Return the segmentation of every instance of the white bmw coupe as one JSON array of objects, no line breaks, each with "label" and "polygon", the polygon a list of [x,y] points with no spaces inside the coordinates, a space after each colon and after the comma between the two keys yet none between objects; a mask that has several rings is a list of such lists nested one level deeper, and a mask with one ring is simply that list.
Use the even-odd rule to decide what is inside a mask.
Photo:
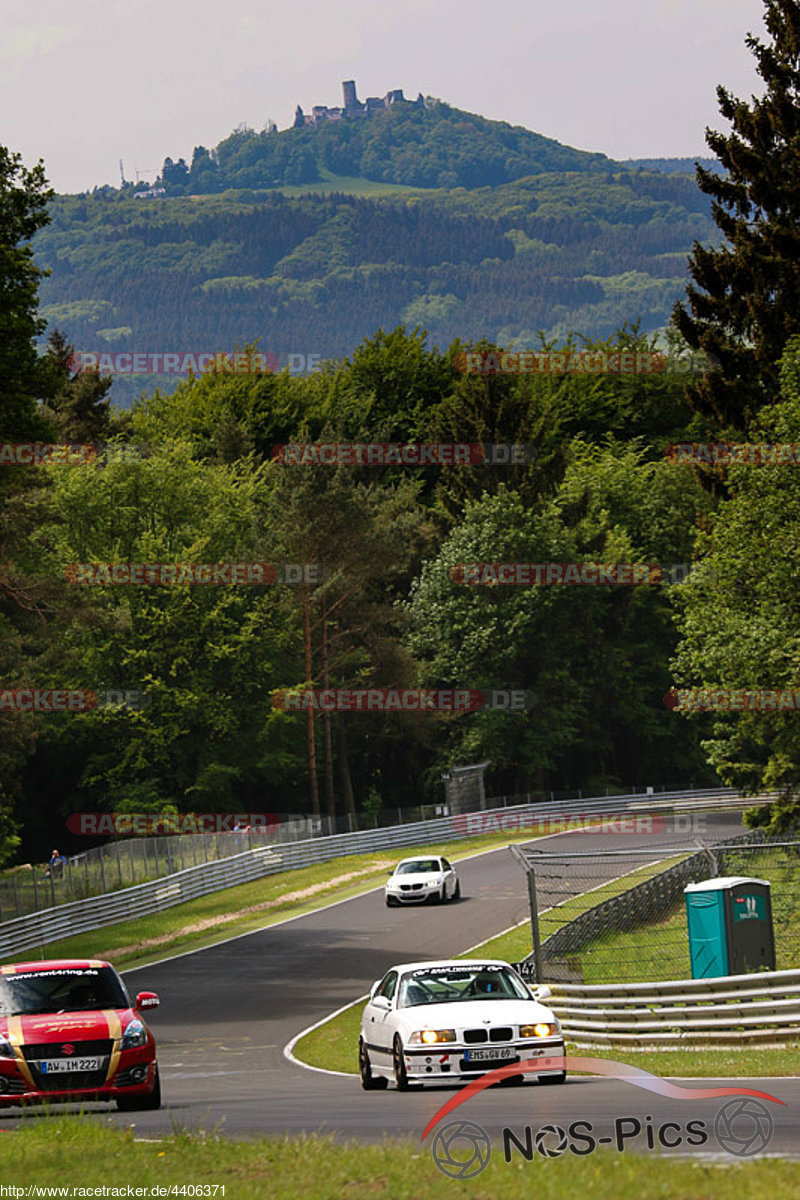
[{"label": "white bmw coupe", "polygon": [[440,855],[404,859],[396,864],[385,886],[385,902],[388,907],[404,904],[423,903],[441,903],[447,900],[458,900],[461,895],[460,883],[456,872],[447,859]]},{"label": "white bmw coupe", "polygon": [[[561,1026],[551,1010],[540,1002],[550,997],[550,988],[540,987],[533,994],[510,964],[499,960],[463,960],[405,963],[393,967],[374,985],[362,1016],[359,1044],[359,1066],[362,1087],[367,1090],[385,1088],[392,1078],[398,1090],[407,1090],[412,1083],[461,1081],[509,1064],[565,1054]],[[530,1071],[541,1083],[563,1083],[566,1071]]]}]

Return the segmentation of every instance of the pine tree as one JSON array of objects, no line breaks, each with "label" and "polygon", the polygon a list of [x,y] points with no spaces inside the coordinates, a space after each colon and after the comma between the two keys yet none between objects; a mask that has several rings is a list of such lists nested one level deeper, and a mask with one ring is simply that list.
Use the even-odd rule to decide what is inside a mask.
[{"label": "pine tree", "polygon": [[765,95],[747,104],[720,86],[717,90],[720,112],[733,128],[728,136],[707,129],[705,140],[728,174],[720,175],[697,166],[698,187],[712,199],[712,217],[726,240],[719,248],[705,248],[696,242],[690,259],[689,310],[679,302],[672,313],[675,325],[693,348],[707,352],[711,360],[710,370],[691,386],[690,397],[696,410],[745,432],[760,407],[776,400],[779,390],[778,362],[790,336],[800,332],[800,4],[795,0],[765,0],[765,22],[772,40],[766,45],[750,34],[745,41],[757,60],[757,70],[766,83]]},{"label": "pine tree", "polygon": [[35,340],[46,324],[38,315],[38,290],[43,271],[35,265],[30,241],[36,232],[48,223],[47,204],[55,194],[48,188],[42,162],[28,170],[23,164],[21,155],[0,145],[0,411],[1,433],[5,438],[41,436],[45,429],[34,405],[40,383]]},{"label": "pine tree", "polygon": [[102,376],[95,370],[88,372],[72,372],[74,348],[57,328],[49,336],[44,366],[50,378],[49,395],[44,404],[44,410],[54,423],[62,440],[77,443],[93,443],[102,440],[110,431],[111,420],[107,395],[113,383],[111,376]]}]

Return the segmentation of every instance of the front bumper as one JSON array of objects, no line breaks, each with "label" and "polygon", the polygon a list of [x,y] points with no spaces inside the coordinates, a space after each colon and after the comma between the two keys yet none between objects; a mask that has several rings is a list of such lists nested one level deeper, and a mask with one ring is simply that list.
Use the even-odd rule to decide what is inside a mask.
[{"label": "front bumper", "polygon": [[[474,1053],[479,1047],[459,1044],[443,1043],[441,1048],[423,1047],[406,1048],[404,1054],[407,1074],[410,1080],[446,1081],[454,1079],[468,1079],[500,1068],[538,1059],[547,1059],[564,1056],[565,1050],[563,1037],[543,1039],[534,1039],[516,1040],[510,1044],[514,1052],[513,1056],[503,1058],[473,1059],[464,1056],[469,1052]],[[525,1075],[560,1075],[564,1068],[560,1066],[549,1066],[541,1070],[531,1067],[525,1071]],[[496,1050],[508,1050],[509,1043],[497,1043]]]},{"label": "front bumper", "polygon": [[146,1046],[121,1053],[118,1065],[111,1079],[86,1086],[69,1085],[68,1074],[64,1078],[63,1086],[43,1088],[37,1085],[30,1069],[26,1072],[17,1060],[0,1059],[0,1106],[41,1102],[112,1101],[122,1097],[147,1096],[155,1088],[157,1062]]},{"label": "front bumper", "polygon": [[425,903],[433,897],[437,897],[441,895],[443,884],[419,885],[407,891],[389,887],[385,888],[386,897],[395,900],[400,903]]}]

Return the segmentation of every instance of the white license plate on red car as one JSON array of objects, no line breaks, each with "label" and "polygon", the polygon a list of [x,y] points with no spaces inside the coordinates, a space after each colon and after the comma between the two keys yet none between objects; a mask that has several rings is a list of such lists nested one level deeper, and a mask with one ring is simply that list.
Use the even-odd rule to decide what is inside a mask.
[{"label": "white license plate on red car", "polygon": [[39,1061],[39,1069],[42,1074],[62,1074],[78,1072],[100,1071],[104,1066],[106,1060],[101,1056],[90,1056],[90,1057],[43,1060]]},{"label": "white license plate on red car", "polygon": [[512,1046],[504,1047],[491,1047],[466,1050],[464,1056],[465,1060],[470,1062],[474,1061],[501,1060],[516,1058],[518,1055],[516,1048]]}]

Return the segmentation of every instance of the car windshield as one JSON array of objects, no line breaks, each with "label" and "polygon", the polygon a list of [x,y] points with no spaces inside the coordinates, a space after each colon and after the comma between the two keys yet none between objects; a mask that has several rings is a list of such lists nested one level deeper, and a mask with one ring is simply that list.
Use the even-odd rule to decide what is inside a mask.
[{"label": "car windshield", "polygon": [[116,973],[110,967],[65,967],[21,972],[14,975],[0,975],[0,1016],[47,1014],[130,1007],[130,1001]]},{"label": "car windshield", "polygon": [[508,967],[488,964],[421,968],[405,975],[401,981],[399,1007],[409,1007],[426,1004],[481,1000],[532,1000],[531,996],[525,986]]},{"label": "car windshield", "polygon": [[395,873],[398,874],[421,873],[431,873],[440,871],[440,866],[438,860],[432,859],[420,859],[400,863],[397,867]]}]

